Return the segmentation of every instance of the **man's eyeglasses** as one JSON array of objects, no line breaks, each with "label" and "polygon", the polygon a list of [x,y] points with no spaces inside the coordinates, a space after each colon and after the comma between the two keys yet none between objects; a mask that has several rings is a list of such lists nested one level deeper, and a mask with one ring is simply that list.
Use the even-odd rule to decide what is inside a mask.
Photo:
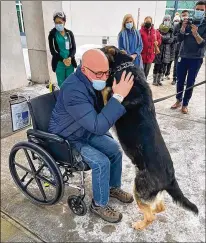
[{"label": "man's eyeglasses", "polygon": [[105,73],[106,77],[109,77],[110,73],[111,74],[110,70],[103,72],[99,71],[101,72],[95,72],[87,67],[84,68],[86,68],[96,75],[97,78],[102,78]]}]

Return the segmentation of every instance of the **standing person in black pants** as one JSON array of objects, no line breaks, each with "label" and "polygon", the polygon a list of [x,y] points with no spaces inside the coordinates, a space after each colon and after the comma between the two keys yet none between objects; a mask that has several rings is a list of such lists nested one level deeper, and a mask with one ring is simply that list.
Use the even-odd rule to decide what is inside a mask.
[{"label": "standing person in black pants", "polygon": [[[174,85],[176,84],[177,78],[177,65],[179,52],[181,44],[182,43],[177,40],[176,39],[177,43],[176,41],[175,52],[175,56],[173,72],[173,80],[171,84]],[[175,25],[174,23],[174,31],[173,33],[175,38],[177,38],[178,33],[179,33],[182,26],[182,21],[183,23],[184,19],[188,19],[189,18],[189,14],[188,10],[183,10],[181,13],[181,19],[179,23]]]},{"label": "standing person in black pants", "polygon": [[[177,36],[174,35],[174,39],[173,44],[172,42],[170,48],[171,46],[170,58],[170,62],[166,65],[165,66],[164,75],[167,80],[170,80],[170,73],[172,64],[175,59],[176,44],[177,40]],[[180,21],[180,18],[179,13],[176,13],[176,14],[173,20],[173,24],[172,26],[173,30]],[[172,33],[174,34],[174,32]]]},{"label": "standing person in black pants", "polygon": [[165,67],[171,60],[171,42],[172,44],[174,40],[173,35],[173,31],[171,23],[171,16],[169,15],[165,15],[163,19],[163,23],[160,25],[159,30],[160,33],[162,38],[162,42],[160,46],[160,53],[156,55],[154,62],[155,63],[153,71],[153,85],[157,86],[162,85],[161,80],[164,74]]}]

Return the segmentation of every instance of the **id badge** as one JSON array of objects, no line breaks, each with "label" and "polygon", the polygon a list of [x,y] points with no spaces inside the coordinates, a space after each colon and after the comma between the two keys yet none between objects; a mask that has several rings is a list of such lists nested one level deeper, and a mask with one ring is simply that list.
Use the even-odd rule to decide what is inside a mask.
[{"label": "id badge", "polygon": [[178,60],[178,62],[181,62],[181,57],[179,57]]},{"label": "id badge", "polygon": [[65,47],[68,51],[69,49],[69,41],[67,39],[65,42]]}]

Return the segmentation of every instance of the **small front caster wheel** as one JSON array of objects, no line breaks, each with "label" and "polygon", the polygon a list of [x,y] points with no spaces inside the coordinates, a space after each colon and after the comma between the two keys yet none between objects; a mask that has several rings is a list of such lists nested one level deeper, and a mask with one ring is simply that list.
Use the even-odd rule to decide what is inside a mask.
[{"label": "small front caster wheel", "polygon": [[73,213],[79,216],[82,216],[86,214],[87,213],[87,209],[86,205],[83,200],[79,197],[74,195],[70,196],[69,196],[67,201],[68,203],[69,208],[71,209]]}]

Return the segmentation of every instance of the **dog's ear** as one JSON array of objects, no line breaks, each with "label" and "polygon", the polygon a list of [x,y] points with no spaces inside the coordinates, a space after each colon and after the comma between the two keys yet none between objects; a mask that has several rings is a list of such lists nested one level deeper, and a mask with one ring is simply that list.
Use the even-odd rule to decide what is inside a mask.
[{"label": "dog's ear", "polygon": [[120,51],[122,54],[126,54],[128,53],[124,50],[120,50]]},{"label": "dog's ear", "polygon": [[116,53],[115,47],[111,46],[106,46],[105,49],[107,54],[112,55],[110,56],[114,56]]}]

